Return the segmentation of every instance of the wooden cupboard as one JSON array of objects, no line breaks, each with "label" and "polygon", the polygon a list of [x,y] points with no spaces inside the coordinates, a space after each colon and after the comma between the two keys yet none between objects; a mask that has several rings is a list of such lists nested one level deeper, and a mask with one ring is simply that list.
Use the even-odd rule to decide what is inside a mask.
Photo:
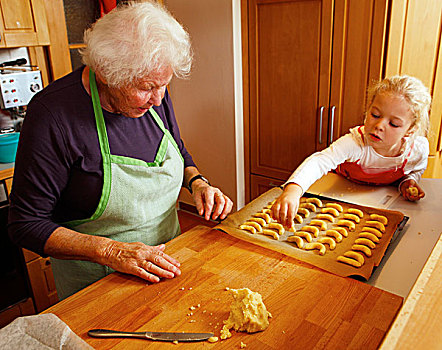
[{"label": "wooden cupboard", "polygon": [[49,32],[44,5],[44,0],[2,0],[0,3],[0,47],[5,48],[27,46],[41,46],[50,44]]},{"label": "wooden cupboard", "polygon": [[431,129],[428,137],[430,145],[429,163],[424,176],[434,178],[442,178],[442,136],[441,132],[442,116],[442,47],[441,43],[442,33],[442,0],[392,0],[392,7],[386,62],[386,75],[405,74],[414,76],[422,80],[432,93],[433,101],[430,116]]},{"label": "wooden cupboard", "polygon": [[248,37],[243,42],[244,67],[248,67],[245,73],[245,107],[246,155],[249,159],[246,169],[249,192],[245,194],[248,201],[266,189],[262,184],[263,178],[272,183],[285,181],[293,171],[307,156],[326,147],[337,138],[348,132],[348,128],[361,124],[364,116],[366,89],[369,82],[382,76],[384,41],[386,34],[387,0],[249,0],[245,9],[248,16],[243,16],[243,33]]}]

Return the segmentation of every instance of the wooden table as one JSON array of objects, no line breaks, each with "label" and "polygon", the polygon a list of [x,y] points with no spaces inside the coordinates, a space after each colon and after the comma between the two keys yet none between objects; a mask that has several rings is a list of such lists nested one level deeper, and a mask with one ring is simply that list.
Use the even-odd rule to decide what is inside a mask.
[{"label": "wooden table", "polygon": [[168,331],[213,332],[218,336],[224,320],[228,318],[232,297],[224,288],[248,288],[261,294],[265,304],[273,316],[268,329],[263,332],[252,334],[233,332],[232,338],[216,343],[180,343],[179,348],[194,348],[239,349],[242,341],[250,349],[376,349],[380,344],[402,304],[402,298],[358,281],[333,275],[281,254],[237,239],[217,230],[202,226],[197,226],[167,244],[166,252],[179,259],[182,265],[182,276],[150,285],[135,277],[116,273],[110,275],[46,310],[45,313],[54,313],[70,326],[72,330],[96,349],[117,349],[174,348],[174,344],[134,339],[96,339],[87,336],[87,330],[94,328],[102,328],[131,331]]}]

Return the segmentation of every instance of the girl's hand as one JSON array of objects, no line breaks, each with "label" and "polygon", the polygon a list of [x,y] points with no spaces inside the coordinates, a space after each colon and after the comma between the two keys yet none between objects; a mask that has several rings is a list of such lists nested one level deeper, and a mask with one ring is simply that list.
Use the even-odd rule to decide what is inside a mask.
[{"label": "girl's hand", "polygon": [[403,182],[400,187],[400,191],[402,195],[406,200],[411,201],[416,201],[424,197],[425,193],[421,187],[417,184],[415,180],[410,179]]},{"label": "girl's hand", "polygon": [[289,229],[293,225],[295,216],[298,210],[299,202],[303,192],[302,188],[298,185],[294,183],[288,183],[284,188],[283,192],[276,200],[271,209],[273,219],[277,221],[282,224],[285,228]]}]

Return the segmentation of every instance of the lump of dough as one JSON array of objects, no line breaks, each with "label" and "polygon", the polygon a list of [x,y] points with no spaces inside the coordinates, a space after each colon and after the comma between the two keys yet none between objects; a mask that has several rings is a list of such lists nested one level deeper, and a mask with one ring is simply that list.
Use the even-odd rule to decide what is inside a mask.
[{"label": "lump of dough", "polygon": [[224,321],[224,325],[219,338],[224,339],[228,338],[230,334],[229,330],[232,328],[236,331],[244,331],[250,333],[252,333],[265,330],[269,325],[269,318],[272,315],[267,310],[262,300],[262,296],[258,293],[254,292],[247,288],[241,289],[230,289],[234,299],[231,305],[230,314],[228,319]]}]

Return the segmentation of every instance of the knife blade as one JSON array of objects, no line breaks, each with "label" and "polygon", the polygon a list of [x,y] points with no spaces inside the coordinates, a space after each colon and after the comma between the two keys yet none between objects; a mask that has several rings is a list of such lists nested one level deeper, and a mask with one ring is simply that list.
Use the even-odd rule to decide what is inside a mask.
[{"label": "knife blade", "polygon": [[88,335],[92,337],[106,338],[111,337],[121,337],[138,338],[151,340],[156,341],[166,341],[171,342],[175,341],[182,342],[190,342],[201,341],[206,340],[215,335],[212,333],[195,333],[173,332],[129,332],[119,331],[104,329],[92,329],[88,331]]}]

